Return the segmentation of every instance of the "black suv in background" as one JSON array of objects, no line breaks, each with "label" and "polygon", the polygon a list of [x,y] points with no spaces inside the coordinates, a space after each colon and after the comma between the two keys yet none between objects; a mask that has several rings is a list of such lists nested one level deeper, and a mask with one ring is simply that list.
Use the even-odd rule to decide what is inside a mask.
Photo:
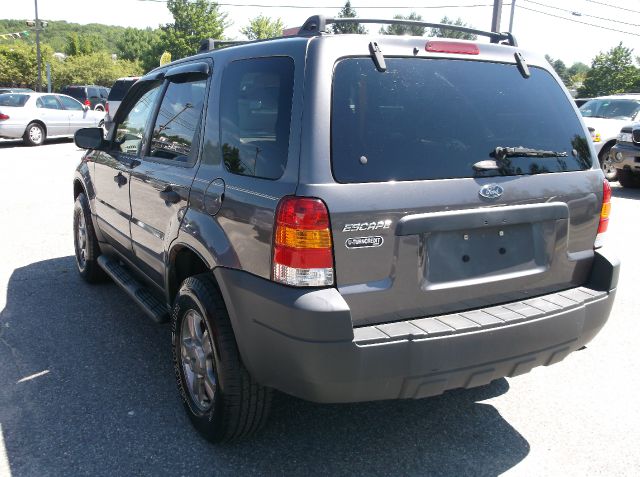
[{"label": "black suv in background", "polygon": [[84,129],[76,133],[76,145],[88,149],[77,169],[73,184],[75,253],[79,274],[90,283],[111,276],[154,321],[171,321],[173,360],[178,387],[191,422],[210,440],[219,441],[248,435],[264,425],[273,389],[317,402],[348,402],[433,396],[454,388],[474,387],[558,362],[593,339],[607,321],[616,291],[619,263],[602,244],[609,220],[611,190],[600,168],[589,134],[567,91],[543,55],[520,49],[512,35],[407,20],[407,25],[459,30],[490,38],[490,43],[402,36],[331,35],[326,24],[351,21],[311,17],[296,36],[218,48],[213,40],[204,41],[200,53],[158,68],[138,80],[127,93],[105,138],[101,128]]},{"label": "black suv in background", "polygon": [[109,93],[109,88],[93,85],[77,86],[66,86],[62,88],[61,93],[73,97],[89,108],[98,111],[105,111],[105,106]]},{"label": "black suv in background", "polygon": [[613,147],[611,151],[612,164],[616,169],[619,182],[623,187],[630,188],[640,188],[640,123],[635,123],[622,128],[617,138],[617,142]]}]

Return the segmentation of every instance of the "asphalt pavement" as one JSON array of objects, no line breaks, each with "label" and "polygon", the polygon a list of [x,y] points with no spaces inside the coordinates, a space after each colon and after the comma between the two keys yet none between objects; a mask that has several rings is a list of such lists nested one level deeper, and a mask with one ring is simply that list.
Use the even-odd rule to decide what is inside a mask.
[{"label": "asphalt pavement", "polygon": [[19,142],[0,141],[0,472],[0,476],[158,475],[523,475],[602,476],[640,475],[640,294],[635,290],[639,283],[640,190],[623,189],[614,183],[611,225],[606,235],[607,245],[615,247],[623,261],[618,294],[609,323],[590,345],[558,364],[511,379],[501,379],[481,388],[453,391],[431,399],[338,405],[320,405],[277,394],[269,423],[261,434],[245,441],[219,446],[208,444],[192,429],[178,396],[171,366],[169,326],[153,324],[115,284],[87,285],[78,277],[73,257],[72,220],[73,196],[72,175],[82,153],[69,141],[55,141],[36,148],[23,147]]}]

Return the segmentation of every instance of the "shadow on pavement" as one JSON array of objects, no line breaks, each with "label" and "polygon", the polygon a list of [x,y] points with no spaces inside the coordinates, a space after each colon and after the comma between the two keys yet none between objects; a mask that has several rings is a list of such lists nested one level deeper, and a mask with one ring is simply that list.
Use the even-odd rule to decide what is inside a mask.
[{"label": "shadow on pavement", "polygon": [[392,401],[339,405],[321,405],[278,394],[270,420],[263,432],[252,439],[216,447],[201,439],[190,425],[176,391],[170,359],[170,327],[155,325],[112,283],[90,287],[77,276],[73,256],[38,262],[14,271],[8,284],[7,305],[0,315],[0,423],[12,476],[31,475],[281,475],[285,474],[368,475],[499,475],[519,463],[530,452],[528,442],[490,405],[477,402],[506,393],[509,387],[504,378],[484,387],[450,392],[440,397],[416,401]]},{"label": "shadow on pavement", "polygon": [[[0,141],[0,149],[17,148],[22,148],[31,147],[24,144],[23,140],[18,139],[14,140]],[[57,144],[73,142],[73,138],[57,138],[55,139],[47,139],[43,145],[36,147],[42,147],[51,144]]]},{"label": "shadow on pavement", "polygon": [[640,199],[640,189],[626,188],[621,186],[616,187],[612,187],[612,196],[615,197],[629,199]]}]

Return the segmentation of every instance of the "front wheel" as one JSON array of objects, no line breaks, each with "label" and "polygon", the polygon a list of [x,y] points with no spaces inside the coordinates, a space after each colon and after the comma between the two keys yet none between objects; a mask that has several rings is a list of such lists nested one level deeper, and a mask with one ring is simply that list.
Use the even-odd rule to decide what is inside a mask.
[{"label": "front wheel", "polygon": [[172,346],[175,376],[185,408],[194,426],[207,439],[213,442],[221,442],[248,436],[260,429],[266,421],[271,403],[271,390],[256,383],[242,363],[227,311],[216,283],[210,273],[185,279],[177,295],[172,315]]},{"label": "front wheel", "polygon": [[90,283],[97,283],[106,279],[106,274],[98,264],[97,260],[100,253],[100,249],[91,218],[89,204],[87,199],[84,193],[80,193],[76,199],[74,206],[73,226],[74,232],[74,245],[76,262],[79,273],[84,280]]},{"label": "front wheel", "polygon": [[24,143],[28,146],[37,146],[42,145],[46,137],[46,133],[44,128],[40,123],[33,122],[28,124],[28,125],[23,136]]},{"label": "front wheel", "polygon": [[603,147],[600,154],[599,160],[606,179],[610,182],[618,181],[618,176],[617,169],[614,167],[611,152],[611,144]]}]

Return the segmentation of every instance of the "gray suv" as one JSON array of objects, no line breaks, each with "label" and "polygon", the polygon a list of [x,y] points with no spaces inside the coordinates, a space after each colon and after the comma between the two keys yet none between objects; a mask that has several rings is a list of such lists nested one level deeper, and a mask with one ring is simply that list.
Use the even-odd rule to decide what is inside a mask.
[{"label": "gray suv", "polygon": [[85,129],[76,133],[76,144],[87,149],[74,177],[76,262],[81,275],[90,283],[110,276],[154,321],[171,321],[174,370],[186,410],[198,431],[214,442],[250,435],[265,423],[273,389],[316,402],[333,403],[434,396],[454,388],[469,388],[558,362],[590,341],[606,323],[615,296],[619,264],[602,245],[610,210],[610,194],[587,131],[566,89],[543,56],[520,49],[511,35],[452,27],[489,38],[488,43],[401,36],[335,35],[327,33],[327,24],[349,20],[311,17],[296,36],[227,46],[207,39],[198,54],[161,67],[141,78],[126,95],[106,139],[101,129]]}]

